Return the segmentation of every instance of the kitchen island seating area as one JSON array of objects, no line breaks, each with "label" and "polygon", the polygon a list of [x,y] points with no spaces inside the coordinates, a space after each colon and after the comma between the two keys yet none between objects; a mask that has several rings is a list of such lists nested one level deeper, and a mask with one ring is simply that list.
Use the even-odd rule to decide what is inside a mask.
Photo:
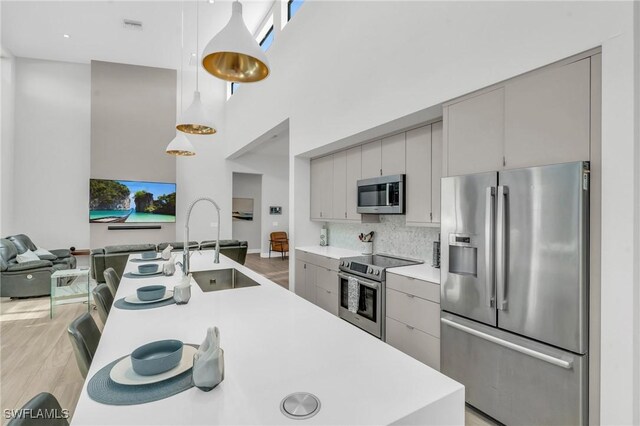
[{"label": "kitchen island seating area", "polygon": [[[112,268],[120,278],[124,271],[128,258],[130,254],[138,254],[146,252],[154,252],[158,253],[158,260],[161,260],[160,253],[170,245],[173,249],[171,250],[179,261],[184,246],[184,242],[166,242],[158,244],[148,243],[104,246],[104,248],[100,248],[92,249],[90,254],[91,276],[98,283],[105,283],[104,272],[107,268]],[[231,240],[220,240],[220,252],[239,263],[244,264],[248,247],[247,241]],[[189,246],[190,250],[211,250],[215,249],[215,241],[203,241],[199,243],[195,241],[190,241]]]},{"label": "kitchen island seating area", "polygon": [[36,246],[28,236],[23,234],[19,234],[0,239],[0,279],[3,283],[0,287],[0,297],[22,298],[49,295],[51,291],[51,275],[57,271],[76,268],[76,259],[68,249],[55,249],[47,250]]},{"label": "kitchen island seating area", "polygon": [[[169,304],[146,310],[128,310],[113,306],[106,320],[108,324],[100,336],[91,317],[85,313],[68,328],[73,342],[89,341],[73,348],[93,347],[95,351],[76,350],[76,357],[86,379],[77,405],[74,411],[72,424],[283,424],[291,421],[281,411],[284,398],[296,392],[309,392],[320,400],[316,414],[304,421],[313,424],[386,424],[397,422],[428,424],[464,424],[464,389],[462,385],[354,327],[225,256],[221,256],[219,264],[213,263],[214,251],[205,250],[191,256],[191,271],[195,272],[232,270],[254,281],[257,285],[204,292],[198,283],[191,279],[191,299],[184,305]],[[186,385],[177,392],[143,404],[129,399],[115,405],[104,401],[96,386],[113,363],[138,348],[154,341],[172,339],[184,342],[185,350],[202,342],[208,328],[216,326],[219,330],[219,347],[224,350],[224,380],[209,393]],[[175,276],[135,279],[128,275],[138,267],[139,255],[130,255],[115,296],[117,300],[135,295],[139,288],[153,283],[171,289],[183,282],[184,278],[178,268]],[[315,333],[299,333],[306,329]]]}]

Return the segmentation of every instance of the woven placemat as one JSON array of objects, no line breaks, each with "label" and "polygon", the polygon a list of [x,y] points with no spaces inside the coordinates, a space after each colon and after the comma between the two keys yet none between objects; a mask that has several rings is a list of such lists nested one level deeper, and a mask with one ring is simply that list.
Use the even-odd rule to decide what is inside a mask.
[{"label": "woven placemat", "polygon": [[171,298],[157,302],[147,303],[130,303],[125,301],[125,297],[114,301],[114,307],[125,310],[138,310],[151,309],[170,305],[175,303],[175,299]]},{"label": "woven placemat", "polygon": [[163,274],[162,270],[159,270],[159,271],[153,274],[140,275],[129,273],[131,272],[124,273],[123,277],[135,279],[157,277]]},{"label": "woven placemat", "polygon": [[[143,385],[122,385],[115,382],[110,378],[110,372],[114,365],[124,358],[130,355],[126,355],[115,360],[98,371],[89,381],[87,388],[88,394],[94,401],[109,405],[137,405],[164,399],[184,391],[194,386],[192,379],[192,368],[178,375],[160,382]],[[191,344],[187,344],[198,349],[199,345]]]}]

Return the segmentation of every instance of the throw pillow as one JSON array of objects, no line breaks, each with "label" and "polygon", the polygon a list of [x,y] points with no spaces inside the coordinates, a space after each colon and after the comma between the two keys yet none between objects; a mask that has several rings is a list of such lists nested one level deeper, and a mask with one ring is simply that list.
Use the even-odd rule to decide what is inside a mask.
[{"label": "throw pillow", "polygon": [[16,256],[16,259],[18,263],[22,263],[30,261],[37,261],[41,259],[35,253],[30,250],[26,250],[25,252]]},{"label": "throw pillow", "polygon": [[52,261],[57,259],[57,257],[47,250],[39,247],[37,247],[37,249],[32,253],[35,253],[39,258],[39,259]]}]

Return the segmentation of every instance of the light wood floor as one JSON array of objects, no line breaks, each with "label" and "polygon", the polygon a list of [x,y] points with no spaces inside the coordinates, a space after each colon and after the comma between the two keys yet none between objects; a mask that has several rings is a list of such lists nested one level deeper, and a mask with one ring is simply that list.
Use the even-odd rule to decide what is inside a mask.
[{"label": "light wood floor", "polygon": [[270,258],[261,258],[259,254],[248,254],[245,262],[245,266],[266,277],[287,289],[289,288],[289,258],[287,257],[283,260],[280,255],[277,253]]},{"label": "light wood floor", "polygon": [[[17,409],[38,393],[45,391],[52,393],[57,397],[62,407],[73,413],[83,384],[83,379],[79,371],[66,330],[69,323],[87,310],[87,304],[77,303],[60,305],[56,306],[54,319],[49,318],[49,297],[14,300],[0,297],[0,409]],[[96,311],[91,311],[100,328],[102,326]]]},{"label": "light wood floor", "polygon": [[[50,392],[58,398],[62,407],[67,409],[73,414],[83,383],[66,331],[68,324],[88,309],[86,305],[81,303],[61,305],[57,306],[54,319],[49,319],[49,297],[15,300],[0,297],[0,409],[17,409],[38,393],[44,391]],[[275,258],[265,259],[256,254],[247,255],[245,266],[265,276],[288,289],[288,259]],[[468,406],[465,411],[465,426],[484,426],[497,424]],[[91,314],[101,328],[102,325],[94,309]]]}]

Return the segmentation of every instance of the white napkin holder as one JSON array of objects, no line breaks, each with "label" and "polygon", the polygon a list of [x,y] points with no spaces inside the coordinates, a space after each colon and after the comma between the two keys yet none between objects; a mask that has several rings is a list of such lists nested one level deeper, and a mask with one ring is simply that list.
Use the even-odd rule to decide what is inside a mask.
[{"label": "white napkin holder", "polygon": [[220,337],[218,327],[211,327],[207,329],[207,335],[194,357],[192,373],[193,382],[195,386],[204,391],[210,391],[218,385],[224,380],[224,352],[220,347]]},{"label": "white napkin holder", "polygon": [[192,275],[190,274],[183,278],[180,284],[174,286],[174,295],[173,297],[177,305],[186,304],[190,300],[191,294],[191,281]]},{"label": "white napkin holder", "polygon": [[162,259],[167,260],[169,260],[172,256],[172,251],[174,247],[170,245],[168,245],[163,251],[162,249],[161,255]]}]

